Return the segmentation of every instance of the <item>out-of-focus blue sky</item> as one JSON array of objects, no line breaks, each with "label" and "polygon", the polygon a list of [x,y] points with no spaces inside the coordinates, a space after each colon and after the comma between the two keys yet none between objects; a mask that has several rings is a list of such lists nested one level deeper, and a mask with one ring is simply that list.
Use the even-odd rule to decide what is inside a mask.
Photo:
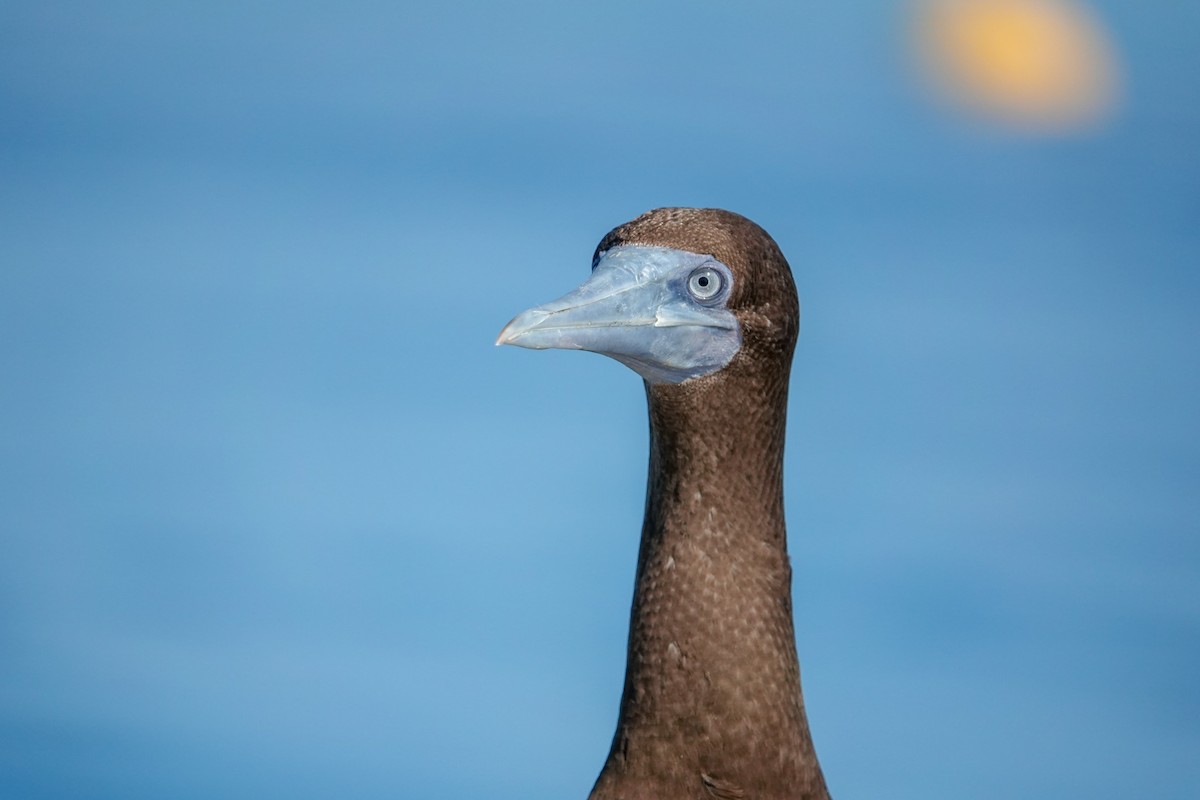
[{"label": "out-of-focus blue sky", "polygon": [[841,0],[815,3],[28,3],[0,5],[0,795],[16,798],[584,798],[603,761],[616,716],[644,487],[646,425],[640,380],[620,365],[591,355],[493,349],[494,334],[516,311],[562,294],[587,275],[592,248],[609,228],[657,205],[723,206],[754,218],[779,240],[795,271],[805,313],[790,406],[787,484],[799,646],[811,721],[830,786],[838,798],[1196,797],[1200,791],[1200,468],[1200,6],[1179,2],[1091,2],[1121,61],[1121,102],[1102,126],[1042,136],[955,111],[919,80],[910,48],[911,4]]}]

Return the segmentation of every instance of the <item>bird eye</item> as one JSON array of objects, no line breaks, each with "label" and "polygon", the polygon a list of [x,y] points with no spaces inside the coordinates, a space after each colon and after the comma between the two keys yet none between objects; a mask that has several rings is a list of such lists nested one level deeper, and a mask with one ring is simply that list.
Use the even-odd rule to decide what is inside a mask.
[{"label": "bird eye", "polygon": [[724,285],[724,278],[720,272],[711,267],[702,267],[692,272],[689,277],[687,285],[689,293],[697,300],[703,302],[711,300],[721,293]]}]

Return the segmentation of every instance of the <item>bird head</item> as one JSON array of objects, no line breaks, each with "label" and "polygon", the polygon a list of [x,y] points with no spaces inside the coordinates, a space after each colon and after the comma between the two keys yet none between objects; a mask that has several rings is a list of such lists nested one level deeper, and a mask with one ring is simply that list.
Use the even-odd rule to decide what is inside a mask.
[{"label": "bird head", "polygon": [[673,384],[702,380],[710,376],[781,366],[786,375],[798,331],[799,307],[790,269],[778,246],[762,228],[740,215],[717,209],[665,208],[651,211],[608,232],[593,255],[592,275],[579,287],[560,298],[520,313],[501,332],[496,342],[534,349],[579,349],[605,354],[636,370],[650,385]]}]

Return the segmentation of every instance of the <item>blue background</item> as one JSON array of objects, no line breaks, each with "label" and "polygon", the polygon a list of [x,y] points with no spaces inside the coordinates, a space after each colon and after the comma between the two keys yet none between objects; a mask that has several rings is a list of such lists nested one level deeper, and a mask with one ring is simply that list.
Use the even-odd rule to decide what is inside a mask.
[{"label": "blue background", "polygon": [[608,3],[5,3],[0,6],[0,795],[16,798],[583,798],[603,761],[615,720],[644,486],[646,430],[641,382],[620,364],[590,355],[492,348],[495,333],[517,311],[560,295],[586,277],[593,246],[608,229],[656,205],[724,206],[754,218],[779,240],[797,275],[805,314],[789,412],[787,487],[800,653],[811,720],[831,790],[843,798],[1196,797],[1200,791],[1200,162],[1200,5],[1182,2],[1096,2],[1124,65],[1124,101],[1107,126],[1064,136],[1029,136],[956,114],[930,97],[912,70],[906,5],[884,2],[642,4]]}]

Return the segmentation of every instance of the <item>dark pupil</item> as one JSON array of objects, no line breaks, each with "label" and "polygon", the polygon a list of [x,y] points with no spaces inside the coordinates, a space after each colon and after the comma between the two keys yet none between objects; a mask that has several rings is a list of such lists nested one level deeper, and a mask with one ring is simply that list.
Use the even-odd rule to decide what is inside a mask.
[{"label": "dark pupil", "polygon": [[709,285],[709,278],[706,276],[702,276],[698,278],[697,284],[702,288],[707,288]]}]

